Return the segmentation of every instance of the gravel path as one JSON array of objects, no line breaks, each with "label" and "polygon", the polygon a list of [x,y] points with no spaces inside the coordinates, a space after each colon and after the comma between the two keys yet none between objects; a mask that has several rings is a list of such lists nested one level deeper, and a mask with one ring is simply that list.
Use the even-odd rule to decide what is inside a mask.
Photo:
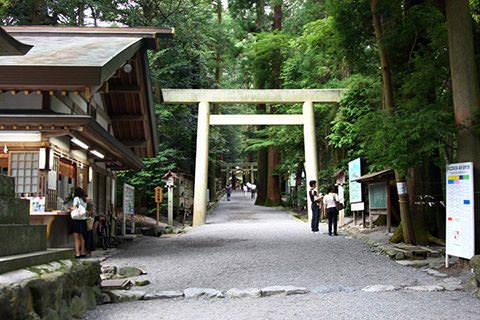
[{"label": "gravel path", "polygon": [[[401,266],[388,258],[378,254],[364,242],[341,235],[337,237],[328,237],[326,226],[322,225],[319,234],[312,234],[307,224],[298,221],[286,213],[277,209],[254,206],[252,201],[239,192],[232,195],[232,202],[222,201],[209,216],[205,225],[194,228],[184,235],[174,238],[141,238],[118,250],[104,265],[140,267],[147,272],[146,276],[153,284],[141,289],[151,292],[162,290],[181,290],[194,287],[227,290],[233,288],[261,288],[278,285],[290,285],[311,288],[327,285],[355,287],[359,288],[379,284],[401,286],[434,285],[440,280],[417,269]],[[373,293],[357,291],[280,297],[200,300],[192,299],[143,301],[101,306],[87,315],[87,319],[268,319],[308,319],[326,316],[335,319],[401,319],[414,318],[437,319],[457,318],[466,319],[478,319],[479,300],[463,292],[441,292],[423,293],[402,291]]]}]

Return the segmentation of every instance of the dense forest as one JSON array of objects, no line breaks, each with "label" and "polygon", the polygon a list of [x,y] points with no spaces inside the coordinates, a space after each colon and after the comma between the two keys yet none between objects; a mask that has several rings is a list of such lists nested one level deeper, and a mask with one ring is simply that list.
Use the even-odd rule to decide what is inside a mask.
[{"label": "dense forest", "polygon": [[[161,177],[169,168],[193,174],[195,158],[196,105],[166,105],[161,103],[161,88],[299,88],[348,88],[339,105],[315,104],[320,191],[333,183],[333,173],[348,167],[348,162],[358,157],[362,158],[365,173],[392,168],[397,181],[407,181],[408,194],[402,195],[396,205],[399,227],[392,240],[413,243],[438,242],[445,238],[445,164],[470,160],[480,169],[479,132],[480,99],[478,59],[480,51],[480,3],[476,0],[254,0],[25,0],[0,0],[2,25],[22,25],[131,26],[175,27],[176,39],[162,41],[160,50],[149,54],[152,79],[156,95],[160,152],[155,158],[144,160],[145,168],[139,172],[121,172],[120,177],[135,186],[138,192],[137,199],[146,204],[153,201],[153,187],[162,184]],[[258,161],[258,205],[289,205],[282,201],[282,181],[294,174],[300,178],[304,169],[303,129],[299,126],[237,127],[212,127],[210,137],[209,186],[214,191],[222,163],[237,161]],[[214,105],[211,113],[301,113],[302,105]],[[289,197],[291,205],[303,206],[306,182],[297,178],[295,191]],[[480,177],[478,169],[475,177],[476,189],[479,190]],[[477,191],[476,196],[477,214],[480,201]],[[210,192],[211,200],[215,201],[215,192]]]}]

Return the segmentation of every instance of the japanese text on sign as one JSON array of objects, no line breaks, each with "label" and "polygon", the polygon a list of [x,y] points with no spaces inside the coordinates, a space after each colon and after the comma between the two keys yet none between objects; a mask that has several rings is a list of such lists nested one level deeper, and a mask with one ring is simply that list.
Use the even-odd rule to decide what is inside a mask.
[{"label": "japanese text on sign", "polygon": [[468,259],[472,258],[474,254],[474,195],[473,168],[473,163],[460,163],[448,165],[446,175],[447,180],[446,189],[446,210],[447,215],[446,228],[446,254],[460,257]]}]

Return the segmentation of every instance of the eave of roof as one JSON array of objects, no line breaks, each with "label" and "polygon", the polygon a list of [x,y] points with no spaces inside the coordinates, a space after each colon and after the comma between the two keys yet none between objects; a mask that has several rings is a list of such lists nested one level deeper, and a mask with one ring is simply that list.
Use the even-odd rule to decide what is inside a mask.
[{"label": "eave of roof", "polygon": [[0,56],[24,55],[32,48],[32,46],[28,45],[16,40],[0,27]]},{"label": "eave of roof", "polygon": [[23,57],[0,57],[0,89],[7,90],[14,89],[19,86],[30,87],[35,86],[39,89],[64,88],[68,89],[100,86],[114,74],[116,70],[120,67],[140,49],[158,49],[158,38],[174,38],[174,28],[99,28],[77,27],[23,26],[21,27],[5,27],[5,31],[10,35],[21,41],[33,44],[33,49]]},{"label": "eave of roof", "polygon": [[13,124],[17,126],[18,130],[22,130],[22,127],[29,126],[30,130],[35,130],[34,126],[42,126],[42,131],[52,131],[51,126],[57,126],[56,131],[64,130],[65,134],[69,134],[87,140],[88,144],[93,145],[100,150],[109,154],[117,161],[123,163],[123,167],[116,169],[134,169],[138,170],[143,168],[143,162],[131,151],[113,136],[111,135],[91,117],[86,115],[41,114],[35,114],[29,113],[27,114],[2,114],[0,120],[0,124],[4,125]]},{"label": "eave of roof", "polygon": [[367,174],[359,177],[351,181],[360,182],[364,182],[368,183],[372,182],[383,181],[391,178],[394,177],[394,170],[392,169],[387,169],[381,171]]}]

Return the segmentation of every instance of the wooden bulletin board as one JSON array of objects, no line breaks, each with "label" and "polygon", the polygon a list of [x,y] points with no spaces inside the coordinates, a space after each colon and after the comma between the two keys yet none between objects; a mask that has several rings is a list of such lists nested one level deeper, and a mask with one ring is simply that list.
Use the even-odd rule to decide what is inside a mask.
[{"label": "wooden bulletin board", "polygon": [[386,182],[380,182],[378,183],[371,183],[368,185],[369,193],[369,205],[370,209],[387,209],[387,187]]}]

